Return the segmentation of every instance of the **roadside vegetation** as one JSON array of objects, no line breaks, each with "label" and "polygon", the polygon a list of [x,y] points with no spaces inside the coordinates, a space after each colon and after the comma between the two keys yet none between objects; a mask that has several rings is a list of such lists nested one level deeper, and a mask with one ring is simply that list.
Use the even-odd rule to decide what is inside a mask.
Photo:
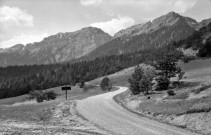
[{"label": "roadside vegetation", "polygon": [[107,91],[105,90],[110,91],[112,88],[112,84],[109,78],[107,76],[103,78],[100,84],[101,89],[104,91]]},{"label": "roadside vegetation", "polygon": [[33,90],[35,91],[30,91],[29,96],[29,100],[37,99],[35,100],[39,103],[45,101],[43,100],[47,101],[51,100],[55,100],[57,96],[55,92],[53,91],[44,91],[44,92],[40,90]]},{"label": "roadside vegetation", "polygon": [[179,85],[180,83],[180,81],[185,73],[181,71],[181,69],[177,64],[180,58],[175,55],[175,49],[171,46],[170,46],[167,51],[165,55],[164,53],[159,59],[154,59],[152,63],[148,63],[153,67],[154,67],[154,72],[151,71],[151,72],[144,71],[143,67],[137,66],[134,72],[129,80],[128,80],[131,92],[135,95],[140,93],[149,94],[149,91],[155,90],[158,91],[166,90],[170,87],[169,86],[171,83],[170,79],[177,76],[177,81],[171,82],[175,84],[175,85]]},{"label": "roadside vegetation", "polygon": [[[133,73],[128,81],[129,82],[130,90],[116,96],[114,99],[128,110],[153,119],[170,124],[200,132],[206,134],[211,134],[210,130],[211,128],[210,124],[211,116],[211,76],[210,72],[211,68],[209,63],[211,59],[206,59],[204,60],[196,60],[189,63],[175,64],[176,67],[180,66],[181,68],[177,74],[173,77],[163,83],[159,87],[157,80],[157,76],[160,76],[161,71],[158,72],[155,67],[156,73],[152,82],[147,83],[153,86],[149,89],[147,94],[141,89],[140,85],[142,81],[142,77],[147,73],[144,72],[150,72],[145,68],[141,67],[137,67]],[[136,83],[138,87],[130,87],[134,85],[130,83],[131,77],[132,79],[136,78]],[[163,84],[165,84],[165,89],[163,89]],[[178,67],[174,69],[179,69]],[[139,93],[134,93],[136,91]],[[133,88],[137,88],[136,90]],[[140,78],[136,77],[139,76]]]}]

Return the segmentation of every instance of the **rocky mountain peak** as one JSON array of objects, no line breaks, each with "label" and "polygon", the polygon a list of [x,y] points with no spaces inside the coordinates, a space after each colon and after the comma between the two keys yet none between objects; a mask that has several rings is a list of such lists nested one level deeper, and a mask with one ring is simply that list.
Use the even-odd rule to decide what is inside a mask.
[{"label": "rocky mountain peak", "polygon": [[[41,64],[56,63],[60,62],[69,61],[73,59],[78,58],[85,55],[89,53],[98,47],[111,40],[112,37],[108,34],[104,32],[100,29],[93,27],[88,27],[77,31],[71,32],[58,33],[45,38],[40,42],[31,43],[26,45],[27,46],[17,45],[13,46],[13,47],[1,50],[0,51],[0,65],[10,65],[19,64],[17,65],[24,64]],[[8,54],[2,54],[1,52],[4,52]],[[5,62],[1,63],[1,61],[2,60]],[[1,58],[1,55],[5,55],[3,56]],[[12,56],[16,56],[17,57],[12,57]],[[11,54],[9,57],[9,53]]]},{"label": "rocky mountain peak", "polygon": [[149,21],[143,24],[138,24],[134,26],[130,27],[120,31],[114,35],[115,39],[117,37],[124,37],[140,35],[140,34],[152,32],[160,28],[165,26],[169,26],[173,25],[178,21],[183,17],[178,14],[174,12],[171,12],[167,14],[159,17],[151,21]]},{"label": "rocky mountain peak", "polygon": [[138,24],[122,30],[118,32],[114,35],[114,39],[115,38],[119,37],[126,38],[127,41],[129,37],[135,36],[146,33],[145,34],[153,32],[163,27],[169,27],[175,25],[182,25],[185,27],[190,27],[193,29],[197,30],[203,26],[206,26],[210,21],[211,23],[211,19],[207,19],[199,23],[195,20],[189,17],[185,17],[180,15],[180,14],[174,12],[170,12],[157,18],[151,21],[149,21],[143,24]]},{"label": "rocky mountain peak", "polygon": [[160,27],[170,25],[170,26],[177,22],[178,20],[182,18],[183,17],[178,14],[174,12],[171,12],[167,14],[157,18],[152,21],[153,28],[154,27]]}]

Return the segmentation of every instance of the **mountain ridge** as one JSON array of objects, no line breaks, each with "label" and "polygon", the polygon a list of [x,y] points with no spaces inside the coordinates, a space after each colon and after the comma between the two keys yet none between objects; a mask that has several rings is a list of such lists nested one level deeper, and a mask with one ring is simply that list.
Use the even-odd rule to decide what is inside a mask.
[{"label": "mountain ridge", "polygon": [[160,47],[171,42],[176,41],[183,40],[194,32],[198,30],[202,27],[208,25],[211,19],[206,19],[199,22],[189,17],[185,17],[177,13],[173,12],[169,12],[169,13],[142,24],[137,24],[122,30],[116,33],[113,37],[106,33],[102,30],[98,28],[92,27],[88,27],[72,32],[58,33],[45,38],[41,42],[30,43],[25,46],[21,44],[18,44],[12,47],[4,49],[0,49],[0,66],[15,65],[46,64],[53,63],[57,63],[69,61],[88,60],[107,55],[116,55],[124,53],[128,53],[140,50],[149,48]]},{"label": "mountain ridge", "polygon": [[[164,45],[174,41],[178,41],[184,39],[189,36],[195,31],[199,29],[199,28],[203,26],[200,21],[199,23],[195,20],[189,17],[185,17],[178,14],[174,12],[170,12],[170,13],[161,16],[151,21],[147,22],[144,24],[137,25],[130,27],[115,34],[113,39],[112,40],[97,48],[93,51],[80,59],[84,60],[88,60],[93,59],[97,57],[108,55],[113,55],[125,53],[129,53],[140,50],[150,48],[156,47],[160,47]],[[208,24],[207,22],[211,21],[211,19],[206,19],[204,23],[204,25]]]},{"label": "mountain ridge", "polygon": [[102,31],[101,29],[93,27],[87,27],[80,30],[73,32],[57,33],[59,34],[52,35],[43,39],[42,41],[38,42],[30,43],[25,46],[21,44],[18,44],[9,48],[3,49],[0,50],[0,61],[1,59],[0,65],[7,66],[7,65],[11,65],[36,64],[41,64],[56,63],[61,62],[68,61],[75,58],[78,58],[92,51],[96,48],[111,40],[111,36],[108,34]]}]

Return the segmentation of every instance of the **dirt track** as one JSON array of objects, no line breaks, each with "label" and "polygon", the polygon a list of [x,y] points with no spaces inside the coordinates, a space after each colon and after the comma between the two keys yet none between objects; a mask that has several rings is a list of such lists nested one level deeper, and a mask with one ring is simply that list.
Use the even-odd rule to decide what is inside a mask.
[{"label": "dirt track", "polygon": [[116,91],[108,93],[90,97],[83,100],[79,101],[77,105],[77,109],[79,113],[90,121],[96,124],[102,128],[113,133],[115,135],[197,135],[197,134],[186,130],[165,124],[154,121],[147,118],[138,116],[126,110],[115,102],[113,99],[114,96],[128,89],[125,87],[119,87],[120,89]]}]

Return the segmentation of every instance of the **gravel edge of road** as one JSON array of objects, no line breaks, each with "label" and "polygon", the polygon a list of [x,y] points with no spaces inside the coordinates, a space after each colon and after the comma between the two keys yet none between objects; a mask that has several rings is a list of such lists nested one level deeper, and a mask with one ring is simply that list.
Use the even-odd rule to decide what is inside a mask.
[{"label": "gravel edge of road", "polygon": [[[146,115],[138,111],[136,111],[128,107],[126,107],[128,106],[124,104],[123,100],[122,100],[119,98],[117,97],[120,95],[124,93],[124,92],[119,94],[118,94],[113,97],[113,100],[125,109],[131,112],[132,113],[133,113],[141,117],[144,117],[149,119],[154,120],[158,122],[166,124],[177,127],[178,128],[184,129],[198,134],[205,135],[207,135],[202,133],[189,129],[185,128],[184,128],[178,125],[173,124],[163,121],[162,121],[151,115]],[[127,91],[129,90],[124,91],[126,92]]]},{"label": "gravel edge of road", "polygon": [[[75,107],[76,115],[85,121],[89,122],[90,123],[90,121],[81,114],[80,113],[76,108],[76,107],[78,103],[77,100],[74,105]],[[112,133],[111,132],[96,124],[92,122],[91,123],[92,124],[98,128],[99,129],[106,132],[107,134],[105,135],[112,135]],[[103,135],[103,134],[102,133],[102,135]]]}]

